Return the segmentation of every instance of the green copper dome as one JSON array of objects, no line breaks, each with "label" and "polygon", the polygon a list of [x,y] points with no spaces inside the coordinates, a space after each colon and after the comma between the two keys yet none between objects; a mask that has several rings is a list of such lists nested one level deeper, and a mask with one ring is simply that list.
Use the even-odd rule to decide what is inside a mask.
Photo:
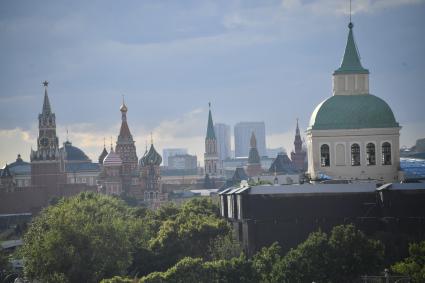
[{"label": "green copper dome", "polygon": [[316,130],[349,129],[376,128],[388,128],[399,127],[399,125],[396,121],[393,113],[391,109],[385,101],[371,94],[365,95],[335,95],[327,99],[318,105],[314,111],[310,120],[309,129]]}]

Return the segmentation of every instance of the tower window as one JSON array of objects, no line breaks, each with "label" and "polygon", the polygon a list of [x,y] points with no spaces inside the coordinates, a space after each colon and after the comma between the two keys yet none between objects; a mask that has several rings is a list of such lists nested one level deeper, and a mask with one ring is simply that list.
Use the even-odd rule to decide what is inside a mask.
[{"label": "tower window", "polygon": [[391,144],[388,142],[384,142],[382,145],[382,165],[391,165]]},{"label": "tower window", "polygon": [[372,143],[368,143],[366,147],[366,152],[367,158],[366,156],[367,161],[367,165],[376,165],[376,156],[375,145]]},{"label": "tower window", "polygon": [[321,157],[321,166],[324,167],[329,167],[330,165],[330,153],[329,146],[327,144],[323,144],[320,149]]},{"label": "tower window", "polygon": [[357,144],[353,144],[351,147],[351,165],[354,166],[360,166],[360,146]]}]

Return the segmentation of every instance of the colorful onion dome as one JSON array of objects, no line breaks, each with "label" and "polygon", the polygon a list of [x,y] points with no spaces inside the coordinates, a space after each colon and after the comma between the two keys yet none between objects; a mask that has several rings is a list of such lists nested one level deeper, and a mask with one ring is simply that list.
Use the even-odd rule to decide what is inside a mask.
[{"label": "colorful onion dome", "polygon": [[108,167],[121,166],[122,164],[122,160],[119,154],[115,153],[113,149],[111,147],[111,150],[108,155],[107,155],[103,161],[103,166]]},{"label": "colorful onion dome", "polygon": [[160,154],[156,151],[152,143],[151,146],[147,154],[146,154],[141,158],[140,163],[143,166],[150,165],[154,165],[159,166],[162,162],[162,158]]}]

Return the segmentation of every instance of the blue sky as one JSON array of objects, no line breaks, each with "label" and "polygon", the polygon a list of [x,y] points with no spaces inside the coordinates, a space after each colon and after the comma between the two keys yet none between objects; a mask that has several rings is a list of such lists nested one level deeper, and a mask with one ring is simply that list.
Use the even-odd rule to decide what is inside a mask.
[{"label": "blue sky", "polygon": [[[241,121],[265,121],[268,147],[285,147],[288,151],[292,149],[295,119],[299,117],[302,130],[306,129],[310,115],[317,104],[331,95],[331,74],[339,66],[346,42],[348,18],[348,1],[335,0],[231,1],[79,1],[0,1],[0,164],[13,161],[20,152],[27,161],[31,146],[35,147],[37,134],[37,115],[41,111],[43,92],[41,82],[48,79],[50,100],[57,118],[58,132],[61,144],[66,138],[66,129],[73,144],[81,148],[95,161],[102,149],[104,137],[116,139],[120,123],[120,105],[123,93],[129,109],[128,120],[140,157],[151,131],[158,150],[167,147],[185,147],[202,159],[204,138],[206,129],[208,101],[212,103],[214,121],[232,125]],[[402,125],[401,144],[411,146],[417,138],[425,137],[425,121],[423,111],[425,103],[425,0],[353,0],[354,35],[362,58],[362,64],[371,71],[370,88],[372,93],[384,99],[392,108],[398,121]]]}]

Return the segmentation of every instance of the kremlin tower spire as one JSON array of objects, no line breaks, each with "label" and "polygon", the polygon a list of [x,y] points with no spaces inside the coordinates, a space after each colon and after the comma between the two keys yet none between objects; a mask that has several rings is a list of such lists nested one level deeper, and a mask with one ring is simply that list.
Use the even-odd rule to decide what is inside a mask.
[{"label": "kremlin tower spire", "polygon": [[251,177],[256,176],[260,174],[262,170],[261,166],[260,157],[258,152],[256,138],[254,133],[253,131],[251,136],[250,143],[250,148],[247,166],[247,173],[249,177]]},{"label": "kremlin tower spire", "polygon": [[207,131],[205,141],[205,150],[204,159],[205,169],[205,173],[210,176],[215,176],[220,175],[221,171],[219,167],[218,156],[217,145],[217,141],[215,133],[214,128],[211,110],[211,103],[209,103],[209,114],[208,118]]},{"label": "kremlin tower spire", "polygon": [[295,151],[291,151],[291,159],[294,164],[296,169],[300,171],[304,171],[305,169],[305,164],[306,152],[302,149],[302,145],[303,143],[301,138],[299,126],[298,122],[298,118],[297,117],[296,124],[296,129],[295,134],[294,145]]}]

